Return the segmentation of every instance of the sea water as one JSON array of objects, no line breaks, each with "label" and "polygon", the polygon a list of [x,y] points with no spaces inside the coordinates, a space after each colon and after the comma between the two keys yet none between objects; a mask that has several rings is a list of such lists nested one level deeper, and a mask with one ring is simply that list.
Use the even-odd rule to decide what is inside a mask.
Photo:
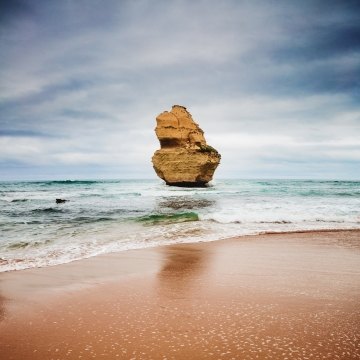
[{"label": "sea water", "polygon": [[[157,180],[66,181],[0,182],[0,271],[5,271],[60,264],[99,254],[168,244],[217,240],[228,237],[273,232],[330,229],[360,229],[360,182],[354,181],[268,180],[219,180],[205,188],[188,188],[170,187]],[[56,198],[67,199],[66,203],[56,204]]]}]

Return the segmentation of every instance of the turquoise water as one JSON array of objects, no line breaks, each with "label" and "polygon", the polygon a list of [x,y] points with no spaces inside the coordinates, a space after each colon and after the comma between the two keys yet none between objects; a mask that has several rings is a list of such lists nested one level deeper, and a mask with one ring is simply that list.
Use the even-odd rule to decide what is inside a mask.
[{"label": "turquoise water", "polygon": [[[278,231],[282,232],[300,230],[333,229],[360,229],[360,182],[355,181],[251,180],[219,180],[209,187],[199,189],[169,187],[156,180],[67,181],[0,182],[0,271],[4,271],[59,264],[103,253],[175,243],[215,240],[232,236]],[[56,204],[55,198],[67,199],[66,203]]]}]

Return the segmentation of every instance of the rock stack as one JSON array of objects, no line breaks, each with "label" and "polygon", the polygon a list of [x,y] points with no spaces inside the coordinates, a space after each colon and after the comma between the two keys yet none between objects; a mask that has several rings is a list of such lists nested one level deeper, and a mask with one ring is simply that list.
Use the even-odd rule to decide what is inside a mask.
[{"label": "rock stack", "polygon": [[165,111],[156,118],[157,124],[155,131],[160,143],[161,148],[155,152],[152,158],[153,166],[158,176],[165,181],[167,185],[190,187],[202,187],[212,180],[213,174],[219,163],[221,156],[214,148],[206,144],[204,133],[197,123],[196,124],[189,113],[184,106],[174,105],[170,112]]}]

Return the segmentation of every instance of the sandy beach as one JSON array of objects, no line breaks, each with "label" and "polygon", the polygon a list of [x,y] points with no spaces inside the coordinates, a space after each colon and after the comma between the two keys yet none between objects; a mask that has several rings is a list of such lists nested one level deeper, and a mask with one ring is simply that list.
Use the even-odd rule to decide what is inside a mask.
[{"label": "sandy beach", "polygon": [[0,274],[0,359],[240,359],[360,359],[360,231],[322,231],[248,236],[206,243],[175,245],[104,255],[53,267],[31,269]]}]

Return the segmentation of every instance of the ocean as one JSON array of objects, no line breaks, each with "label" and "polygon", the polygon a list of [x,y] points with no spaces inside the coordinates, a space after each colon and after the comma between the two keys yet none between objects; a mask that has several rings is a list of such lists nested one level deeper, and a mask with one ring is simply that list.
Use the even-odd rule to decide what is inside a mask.
[{"label": "ocean", "polygon": [[[236,236],[275,232],[332,229],[360,229],[360,181],[270,180],[217,180],[207,188],[188,188],[170,187],[157,180],[102,180],[76,181],[58,181],[0,182],[0,272],[55,265],[105,253],[170,244],[216,240]],[[56,198],[67,199],[65,203],[56,204]]]}]

